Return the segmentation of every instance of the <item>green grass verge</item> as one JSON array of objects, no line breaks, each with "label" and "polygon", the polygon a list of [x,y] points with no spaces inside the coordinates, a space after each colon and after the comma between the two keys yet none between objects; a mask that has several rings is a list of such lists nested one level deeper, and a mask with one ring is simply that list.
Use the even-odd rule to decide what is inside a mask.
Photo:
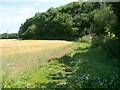
[{"label": "green grass verge", "polygon": [[107,55],[103,50],[91,48],[89,43],[78,43],[78,48],[69,54],[64,56],[64,57],[57,59],[53,59],[50,63],[50,67],[51,67],[50,71],[51,71],[49,75],[47,76],[52,77],[52,78],[51,82],[47,83],[46,86],[48,88],[119,88],[120,84],[119,70],[118,66],[119,67],[118,59],[111,58],[107,56]]}]

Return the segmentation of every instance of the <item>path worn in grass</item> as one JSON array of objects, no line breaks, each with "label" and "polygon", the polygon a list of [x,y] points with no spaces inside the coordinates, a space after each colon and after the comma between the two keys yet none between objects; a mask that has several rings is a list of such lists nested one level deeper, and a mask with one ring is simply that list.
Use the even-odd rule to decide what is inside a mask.
[{"label": "path worn in grass", "polygon": [[8,74],[16,75],[22,73],[26,70],[32,67],[36,66],[41,63],[46,63],[46,61],[50,60],[52,58],[58,58],[63,56],[71,51],[74,47],[72,43],[72,42],[63,41],[51,40],[1,40],[2,44],[0,45],[0,49],[2,49],[2,53],[0,54],[2,57],[3,76],[5,74],[10,75]]}]

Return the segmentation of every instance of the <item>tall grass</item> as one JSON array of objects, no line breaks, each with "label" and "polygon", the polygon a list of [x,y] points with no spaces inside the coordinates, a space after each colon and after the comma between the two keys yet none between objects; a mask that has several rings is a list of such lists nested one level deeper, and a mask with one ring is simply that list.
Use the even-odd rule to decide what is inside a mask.
[{"label": "tall grass", "polygon": [[[49,72],[48,77],[50,78],[49,82],[40,84],[47,88],[67,88],[65,89],[72,88],[110,88],[114,89],[115,88],[119,88],[120,82],[120,78],[118,73],[119,71],[117,59],[114,59],[109,57],[105,54],[103,50],[90,48],[90,44],[86,43],[79,43],[79,48],[78,48],[69,54],[64,56],[61,58],[51,60],[51,61],[48,67]],[[40,85],[39,87],[41,87]]]},{"label": "tall grass", "polygon": [[[43,82],[47,80],[45,75],[46,75],[44,71],[45,71],[44,68],[39,68],[40,71],[37,72],[31,69],[39,67],[39,65],[45,64],[46,65],[48,60],[52,58],[59,57],[62,55],[66,54],[68,52],[64,52],[65,49],[71,47],[71,49],[69,51],[72,49],[73,44],[71,42],[63,41],[51,41],[27,40],[24,41],[20,40],[7,40],[9,41],[3,40],[2,42],[2,46],[0,48],[2,48],[3,52],[1,53],[0,54],[2,58],[2,75],[3,87],[9,88],[10,87],[14,87],[12,88],[19,87],[27,87],[27,82],[28,84],[30,79],[32,81],[29,82]],[[25,78],[30,77],[29,81],[27,78],[27,80],[23,78],[22,80],[22,77],[23,73],[25,72],[28,71],[27,74],[24,74],[26,76]],[[60,52],[63,54],[58,55],[59,53]],[[32,78],[29,76],[33,75]]]},{"label": "tall grass", "polygon": [[6,88],[36,88],[36,85],[34,84],[40,83],[44,83],[48,81],[47,76],[47,72],[44,66],[43,68],[42,65],[39,65],[39,66],[26,70],[24,73],[20,74],[17,76],[13,76],[9,77],[7,76],[3,76],[3,87]]}]

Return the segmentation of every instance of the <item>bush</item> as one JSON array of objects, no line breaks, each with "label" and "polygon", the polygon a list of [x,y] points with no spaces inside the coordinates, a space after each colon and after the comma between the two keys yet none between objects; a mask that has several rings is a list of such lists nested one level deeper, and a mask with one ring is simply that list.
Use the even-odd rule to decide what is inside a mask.
[{"label": "bush", "polygon": [[95,48],[100,48],[103,44],[105,40],[105,36],[101,35],[97,36],[94,36],[92,39],[92,47]]},{"label": "bush", "polygon": [[92,36],[88,35],[86,35],[78,39],[78,41],[83,42],[89,42],[90,43],[92,39]]},{"label": "bush", "polygon": [[115,58],[119,58],[120,60],[120,39],[114,39],[110,40],[106,40],[106,41],[103,45],[102,47],[109,56]]}]

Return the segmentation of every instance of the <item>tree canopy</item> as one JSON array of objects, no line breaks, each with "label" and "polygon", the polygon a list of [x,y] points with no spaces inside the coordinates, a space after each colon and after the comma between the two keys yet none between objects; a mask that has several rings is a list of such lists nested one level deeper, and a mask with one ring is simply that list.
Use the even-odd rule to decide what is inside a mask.
[{"label": "tree canopy", "polygon": [[39,13],[39,12],[35,14],[35,16],[28,19],[27,19],[25,23],[21,25],[19,32],[20,37],[23,39],[59,39],[70,40],[74,40],[82,36],[86,33],[90,27],[92,22],[93,22],[93,14],[90,13],[94,11],[95,10],[100,9],[101,4],[97,2],[95,3],[85,3],[77,2],[73,2],[66,5],[60,7],[54,8],[50,8],[45,12]]},{"label": "tree canopy", "polygon": [[71,40],[75,40],[85,35],[90,34],[99,36],[100,35],[108,36],[111,38],[112,36],[119,37],[120,37],[119,16],[119,8],[118,10],[119,4],[117,3],[112,3],[94,2],[73,2],[66,5],[55,8],[52,7],[50,8],[45,12],[39,13],[41,12],[36,13],[35,16],[32,17],[27,19],[21,26],[18,33],[19,33],[20,38],[25,39],[54,39]]}]

